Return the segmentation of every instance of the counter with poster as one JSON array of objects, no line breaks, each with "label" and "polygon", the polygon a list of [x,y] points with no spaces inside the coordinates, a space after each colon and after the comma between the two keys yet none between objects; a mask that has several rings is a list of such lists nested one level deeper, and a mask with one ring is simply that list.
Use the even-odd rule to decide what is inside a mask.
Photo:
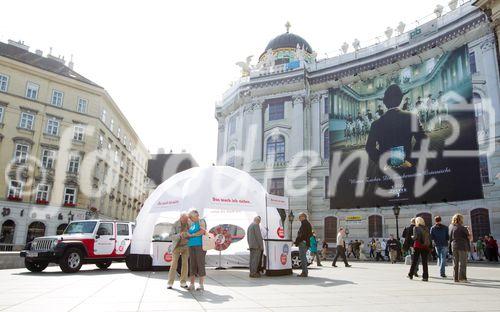
[{"label": "counter with poster", "polygon": [[267,234],[264,240],[265,244],[266,266],[266,275],[271,276],[292,275],[292,265],[291,256],[292,240],[286,237],[284,227],[284,223],[286,219],[287,212],[289,211],[289,199],[286,197],[268,194],[266,194],[266,213],[269,211],[278,211],[280,217],[280,221],[278,227],[268,229]]}]

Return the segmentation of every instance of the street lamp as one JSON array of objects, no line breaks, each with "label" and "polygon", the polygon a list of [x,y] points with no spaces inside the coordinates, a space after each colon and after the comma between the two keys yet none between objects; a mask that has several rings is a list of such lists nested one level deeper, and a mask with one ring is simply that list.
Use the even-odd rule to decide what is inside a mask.
[{"label": "street lamp", "polygon": [[290,239],[292,239],[292,235],[293,231],[292,229],[293,223],[295,217],[292,210],[290,210],[290,212],[288,216],[288,219],[290,223]]},{"label": "street lamp", "polygon": [[396,220],[396,234],[398,242],[400,240],[399,233],[399,228],[398,219],[400,212],[400,207],[397,203],[393,208],[393,212]]}]

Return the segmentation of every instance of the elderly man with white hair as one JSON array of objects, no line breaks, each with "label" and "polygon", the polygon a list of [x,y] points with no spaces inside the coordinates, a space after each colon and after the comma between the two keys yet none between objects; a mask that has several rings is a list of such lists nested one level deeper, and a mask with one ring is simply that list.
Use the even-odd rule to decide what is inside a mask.
[{"label": "elderly man with white hair", "polygon": [[173,255],[170,270],[168,276],[168,289],[172,289],[177,269],[179,257],[182,257],[181,271],[180,282],[182,288],[186,288],[188,287],[186,283],[188,275],[188,256],[189,258],[188,240],[189,218],[187,214],[183,213],[177,221],[173,225],[172,229],[170,233],[170,237],[172,240],[172,245]]},{"label": "elderly man with white hair", "polygon": [[250,278],[256,278],[260,277],[259,268],[261,258],[264,247],[263,244],[263,240],[260,225],[261,220],[260,216],[256,216],[253,221],[250,225],[247,230],[247,239],[250,251]]}]

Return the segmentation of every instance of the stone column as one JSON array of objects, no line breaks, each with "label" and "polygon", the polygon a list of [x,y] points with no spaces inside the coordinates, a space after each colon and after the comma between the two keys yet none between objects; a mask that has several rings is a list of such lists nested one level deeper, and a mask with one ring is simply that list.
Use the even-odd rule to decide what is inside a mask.
[{"label": "stone column", "polygon": [[262,142],[263,128],[263,103],[264,102],[260,101],[253,104],[252,107],[253,112],[252,117],[252,122],[251,126],[252,130],[250,130],[248,135],[249,139],[254,142],[253,151],[253,158],[252,156],[253,163],[260,163],[263,159],[263,146],[264,142]]},{"label": "stone column", "polygon": [[304,110],[303,103],[304,105],[304,100],[301,96],[293,97],[292,106],[292,119],[291,117],[292,125],[290,143],[290,148],[286,150],[290,151],[291,155],[287,155],[286,159],[290,160],[298,153],[302,152],[304,148]]},{"label": "stone column", "polygon": [[321,122],[320,118],[322,109],[320,103],[321,103],[320,98],[317,94],[311,98],[311,117],[310,121],[312,132],[310,135],[311,137],[311,144],[310,146],[311,150],[317,152],[319,155],[321,152]]}]

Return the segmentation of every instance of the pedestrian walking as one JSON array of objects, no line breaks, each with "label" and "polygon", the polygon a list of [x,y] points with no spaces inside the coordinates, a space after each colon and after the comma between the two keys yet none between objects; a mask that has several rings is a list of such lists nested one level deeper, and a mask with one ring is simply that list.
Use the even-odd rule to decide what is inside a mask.
[{"label": "pedestrian walking", "polygon": [[206,234],[206,223],[204,219],[200,219],[198,211],[193,210],[189,212],[189,217],[191,221],[191,224],[188,231],[188,242],[190,259],[190,263],[189,267],[190,271],[190,285],[188,289],[191,291],[195,289],[195,280],[197,276],[199,280],[199,287],[195,290],[204,291],[204,282],[206,274],[205,265],[205,261],[206,251],[202,249],[203,241],[202,236]]},{"label": "pedestrian walking", "polygon": [[303,212],[299,214],[299,218],[301,225],[298,231],[297,236],[295,241],[295,245],[299,247],[299,255],[301,262],[301,266],[302,270],[301,274],[296,275],[299,277],[308,277],[308,263],[306,254],[310,246],[310,238],[312,235],[312,227],[307,218],[307,214]]},{"label": "pedestrian walking", "polygon": [[318,241],[316,235],[314,231],[312,231],[312,234],[310,238],[310,248],[309,248],[311,255],[313,258],[313,260],[316,259],[317,265],[318,266],[322,266],[319,253],[318,250]]},{"label": "pedestrian walking", "polygon": [[337,259],[340,257],[342,258],[346,268],[352,266],[348,264],[346,256],[345,245],[345,241],[344,239],[346,235],[345,230],[342,226],[337,235],[337,247],[336,254],[333,260],[332,265],[333,267],[337,267],[336,264]]},{"label": "pedestrian walking", "polygon": [[415,276],[415,269],[418,263],[420,257],[423,269],[422,281],[428,282],[428,260],[430,249],[431,244],[430,235],[428,228],[426,227],[424,219],[421,217],[416,217],[415,220],[415,226],[413,229],[413,233],[412,237],[414,244],[413,246],[414,250],[410,270],[408,274],[408,278],[413,279],[413,276]]},{"label": "pedestrian walking", "polygon": [[448,253],[449,235],[448,227],[442,224],[442,220],[440,216],[435,216],[434,220],[435,222],[430,231],[431,238],[434,243],[437,259],[437,264],[439,268],[441,277],[446,279],[445,269],[446,265],[446,261]]},{"label": "pedestrian walking", "polygon": [[370,258],[374,258],[375,256],[375,250],[376,244],[374,239],[372,237],[372,239],[369,243],[370,250],[369,255]]},{"label": "pedestrian walking", "polygon": [[389,253],[389,258],[391,263],[396,263],[397,261],[399,250],[399,242],[395,239],[393,234],[390,234],[390,237],[387,242],[387,245]]},{"label": "pedestrian walking", "polygon": [[378,238],[375,243],[375,249],[376,255],[375,260],[378,261],[380,260],[384,261],[384,259],[382,255],[382,245]]},{"label": "pedestrian walking", "polygon": [[[403,231],[402,236],[404,238],[403,251],[412,258],[414,251],[413,244],[414,246],[414,241],[412,237],[413,235],[415,224],[415,219],[417,218],[412,218],[410,221],[410,225],[406,227]],[[413,272],[413,276],[418,277],[419,277],[418,273],[418,269],[419,261],[417,258],[417,262],[415,267],[415,271]]]},{"label": "pedestrian walking", "polygon": [[482,237],[479,237],[476,243],[477,254],[478,258],[479,261],[483,261],[483,260],[485,257],[485,247],[484,242]]},{"label": "pedestrian walking", "polygon": [[259,269],[264,248],[262,233],[260,228],[261,218],[260,216],[256,216],[253,221],[250,225],[247,230],[247,241],[249,246],[250,254],[250,262],[249,264],[250,272],[249,276],[252,278],[256,278],[261,277]]},{"label": "pedestrian walking", "polygon": [[449,237],[450,237],[453,259],[454,281],[458,283],[459,282],[463,282],[467,283],[466,266],[467,268],[467,253],[470,248],[470,244],[471,234],[468,228],[463,225],[464,219],[462,215],[457,213],[452,217],[452,221],[449,227]]},{"label": "pedestrian walking", "polygon": [[179,258],[181,258],[181,265],[180,286],[183,288],[188,288],[186,281],[188,277],[188,263],[189,253],[188,242],[189,218],[187,214],[183,213],[177,221],[173,225],[172,229],[170,233],[170,237],[172,241],[172,260],[168,276],[167,288],[172,289],[177,271]]}]

